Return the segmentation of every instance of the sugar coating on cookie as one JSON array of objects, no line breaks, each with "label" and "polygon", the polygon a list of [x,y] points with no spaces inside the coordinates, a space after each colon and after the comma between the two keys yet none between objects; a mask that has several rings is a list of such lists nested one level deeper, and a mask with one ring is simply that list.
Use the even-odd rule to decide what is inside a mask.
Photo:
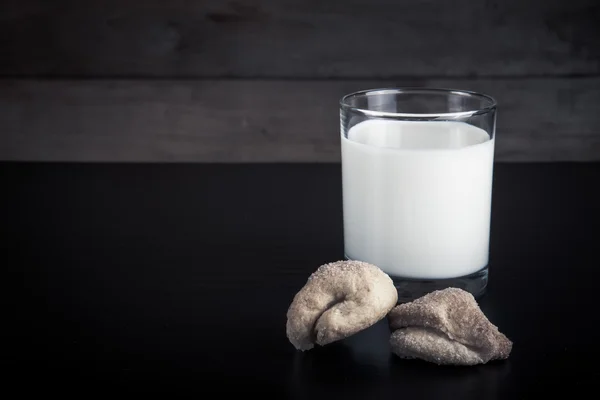
[{"label": "sugar coating on cookie", "polygon": [[411,302],[399,305],[393,308],[388,315],[389,322],[392,332],[390,343],[393,353],[402,358],[416,358],[438,364],[453,365],[469,365],[484,364],[492,360],[508,358],[512,349],[512,342],[491,323],[481,310],[471,294],[459,288],[446,288],[448,289],[434,291]]},{"label": "sugar coating on cookie", "polygon": [[315,272],[311,274],[303,288],[296,294],[288,310],[286,330],[287,336],[296,349],[304,351],[313,348],[315,344],[322,346],[348,337],[371,326],[385,317],[392,308],[397,304],[398,294],[391,278],[378,267],[365,262],[343,260],[322,265]]}]

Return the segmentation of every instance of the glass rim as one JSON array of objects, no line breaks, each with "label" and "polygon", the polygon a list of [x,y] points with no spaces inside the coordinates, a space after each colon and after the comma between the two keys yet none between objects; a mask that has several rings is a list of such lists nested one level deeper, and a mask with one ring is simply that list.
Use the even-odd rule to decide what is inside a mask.
[{"label": "glass rim", "polygon": [[[497,103],[492,96],[477,92],[468,90],[447,88],[419,87],[383,87],[356,91],[345,95],[339,101],[341,109],[352,111],[366,116],[375,117],[391,118],[396,117],[417,118],[421,117],[426,118],[434,118],[438,117],[445,118],[460,118],[468,116],[485,114],[496,109]],[[490,102],[488,106],[475,109],[456,112],[438,113],[410,113],[394,112],[376,111],[350,105],[348,101],[351,97],[387,94],[400,94],[402,93],[415,93],[413,94],[424,93],[451,94],[468,97],[474,97],[480,99],[484,99]]]}]

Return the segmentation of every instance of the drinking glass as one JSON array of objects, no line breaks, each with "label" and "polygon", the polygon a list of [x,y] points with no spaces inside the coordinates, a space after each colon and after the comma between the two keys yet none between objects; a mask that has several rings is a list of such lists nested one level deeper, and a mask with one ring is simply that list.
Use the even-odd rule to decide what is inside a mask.
[{"label": "drinking glass", "polygon": [[489,244],[496,115],[496,101],[487,95],[464,90],[429,88],[386,88],[360,91],[346,95],[340,101],[344,242],[346,259],[364,261],[378,266],[392,278],[398,290],[400,301],[410,301],[431,291],[451,287],[459,287],[471,293],[477,298],[484,294],[488,281]]}]

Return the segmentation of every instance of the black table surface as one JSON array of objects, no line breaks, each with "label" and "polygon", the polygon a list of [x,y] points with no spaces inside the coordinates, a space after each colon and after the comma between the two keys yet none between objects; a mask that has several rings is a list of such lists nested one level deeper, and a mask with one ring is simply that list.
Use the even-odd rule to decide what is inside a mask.
[{"label": "black table surface", "polygon": [[490,279],[487,293],[479,304],[490,320],[515,343],[509,360],[472,367],[442,367],[416,360],[400,360],[391,354],[386,320],[346,340],[303,353],[295,350],[285,336],[286,311],[293,297],[320,264],[344,258],[341,201],[341,169],[339,164],[259,164],[251,165],[2,163],[1,223],[5,305],[3,363],[11,371],[4,381],[17,385],[21,393],[43,389],[45,393],[84,396],[99,393],[190,395],[218,398],[229,393],[241,395],[259,394],[292,399],[319,398],[371,399],[388,398],[529,398],[531,394],[594,391],[600,375],[597,296],[600,238],[600,164],[499,164],[495,166],[490,259]]}]

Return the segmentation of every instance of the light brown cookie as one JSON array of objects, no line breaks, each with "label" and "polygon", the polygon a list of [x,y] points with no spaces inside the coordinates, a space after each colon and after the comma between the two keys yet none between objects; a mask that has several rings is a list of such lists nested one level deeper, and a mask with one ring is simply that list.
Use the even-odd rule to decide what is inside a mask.
[{"label": "light brown cookie", "polygon": [[467,365],[484,364],[492,360],[508,358],[512,348],[512,342],[493,325],[482,312],[471,294],[459,288],[450,288],[432,292],[409,303],[402,304],[393,308],[388,316],[392,333],[390,342],[393,353],[402,358],[417,358],[438,364],[457,365]]},{"label": "light brown cookie", "polygon": [[397,291],[390,277],[376,266],[364,262],[354,261],[338,261],[320,266],[308,279],[304,287],[295,295],[287,313],[286,333],[289,340],[298,350],[309,350],[317,344],[322,346],[350,336],[369,327],[385,317],[396,304],[398,297]]}]

